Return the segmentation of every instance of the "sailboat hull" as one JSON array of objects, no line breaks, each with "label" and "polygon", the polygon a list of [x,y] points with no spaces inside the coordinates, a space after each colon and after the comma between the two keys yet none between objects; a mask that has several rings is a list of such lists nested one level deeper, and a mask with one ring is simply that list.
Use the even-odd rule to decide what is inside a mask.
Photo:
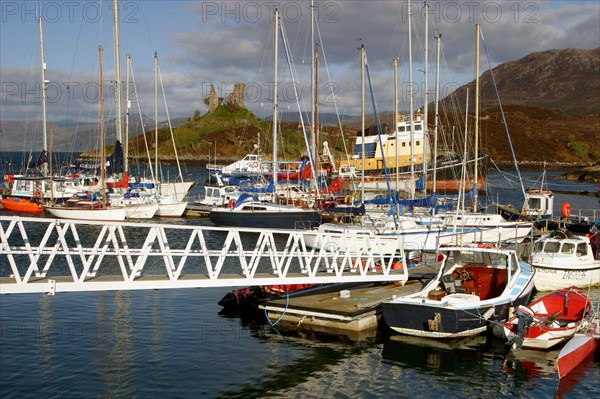
[{"label": "sailboat hull", "polygon": [[126,218],[126,212],[124,207],[117,208],[95,209],[83,209],[60,207],[46,207],[46,209],[51,215],[59,218],[102,221],[124,221]]},{"label": "sailboat hull", "polygon": [[216,208],[210,211],[210,219],[216,225],[220,226],[245,227],[279,229],[309,229],[317,226],[320,222],[321,216],[318,211],[304,210],[299,209],[292,211],[264,210],[241,210],[229,208]]}]

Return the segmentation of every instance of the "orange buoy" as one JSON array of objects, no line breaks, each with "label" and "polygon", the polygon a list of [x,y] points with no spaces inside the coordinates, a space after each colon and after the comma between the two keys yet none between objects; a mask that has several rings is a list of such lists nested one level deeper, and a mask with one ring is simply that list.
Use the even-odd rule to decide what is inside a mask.
[{"label": "orange buoy", "polygon": [[401,270],[403,268],[403,264],[401,262],[397,261],[392,264],[392,270]]},{"label": "orange buoy", "polygon": [[562,203],[561,214],[563,218],[567,218],[570,216],[571,212],[571,208],[569,203],[567,202]]},{"label": "orange buoy", "polygon": [[235,206],[236,202],[237,201],[233,198],[231,198],[228,202],[228,208],[233,208]]}]

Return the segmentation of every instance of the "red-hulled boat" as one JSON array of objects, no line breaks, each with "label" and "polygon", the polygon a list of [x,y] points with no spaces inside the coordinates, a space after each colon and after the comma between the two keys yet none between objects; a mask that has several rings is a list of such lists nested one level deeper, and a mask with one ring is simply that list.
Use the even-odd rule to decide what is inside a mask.
[{"label": "red-hulled boat", "polygon": [[592,308],[590,300],[579,288],[573,286],[568,288],[550,293],[527,306],[522,305],[517,308],[514,316],[503,324],[506,338],[514,343],[514,349],[518,351],[521,347],[526,348],[546,350],[568,340],[577,333],[584,331],[588,326]]},{"label": "red-hulled boat", "polygon": [[0,204],[4,210],[11,212],[19,212],[37,214],[45,212],[43,206],[39,203],[28,199],[22,198],[0,198]]}]

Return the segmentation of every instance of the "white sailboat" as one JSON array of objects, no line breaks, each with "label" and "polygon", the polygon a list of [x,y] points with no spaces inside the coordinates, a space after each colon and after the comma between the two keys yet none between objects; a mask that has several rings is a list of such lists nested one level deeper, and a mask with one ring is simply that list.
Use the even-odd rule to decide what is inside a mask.
[{"label": "white sailboat", "polygon": [[126,217],[125,206],[112,206],[106,201],[105,178],[106,170],[104,108],[102,53],[102,46],[99,46],[100,82],[99,88],[100,110],[100,130],[101,160],[102,160],[100,185],[101,191],[101,199],[97,199],[94,195],[84,195],[73,197],[58,205],[46,205],[45,209],[52,215],[60,218],[90,220],[111,221],[123,221]]}]

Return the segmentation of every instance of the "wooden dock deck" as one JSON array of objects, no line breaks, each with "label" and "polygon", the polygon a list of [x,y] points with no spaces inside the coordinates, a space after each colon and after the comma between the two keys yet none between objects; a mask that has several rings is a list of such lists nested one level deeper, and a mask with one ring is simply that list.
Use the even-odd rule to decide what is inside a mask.
[{"label": "wooden dock deck", "polygon": [[293,294],[286,298],[281,298],[263,303],[260,307],[266,310],[270,322],[283,331],[294,331],[320,333],[331,335],[344,336],[353,340],[362,340],[376,335],[381,315],[381,303],[391,299],[396,296],[408,295],[421,289],[437,272],[436,265],[422,265],[409,269],[410,280],[403,285],[396,283],[379,283],[356,285],[342,284],[327,287],[321,290],[312,290],[308,293],[301,293]]}]

